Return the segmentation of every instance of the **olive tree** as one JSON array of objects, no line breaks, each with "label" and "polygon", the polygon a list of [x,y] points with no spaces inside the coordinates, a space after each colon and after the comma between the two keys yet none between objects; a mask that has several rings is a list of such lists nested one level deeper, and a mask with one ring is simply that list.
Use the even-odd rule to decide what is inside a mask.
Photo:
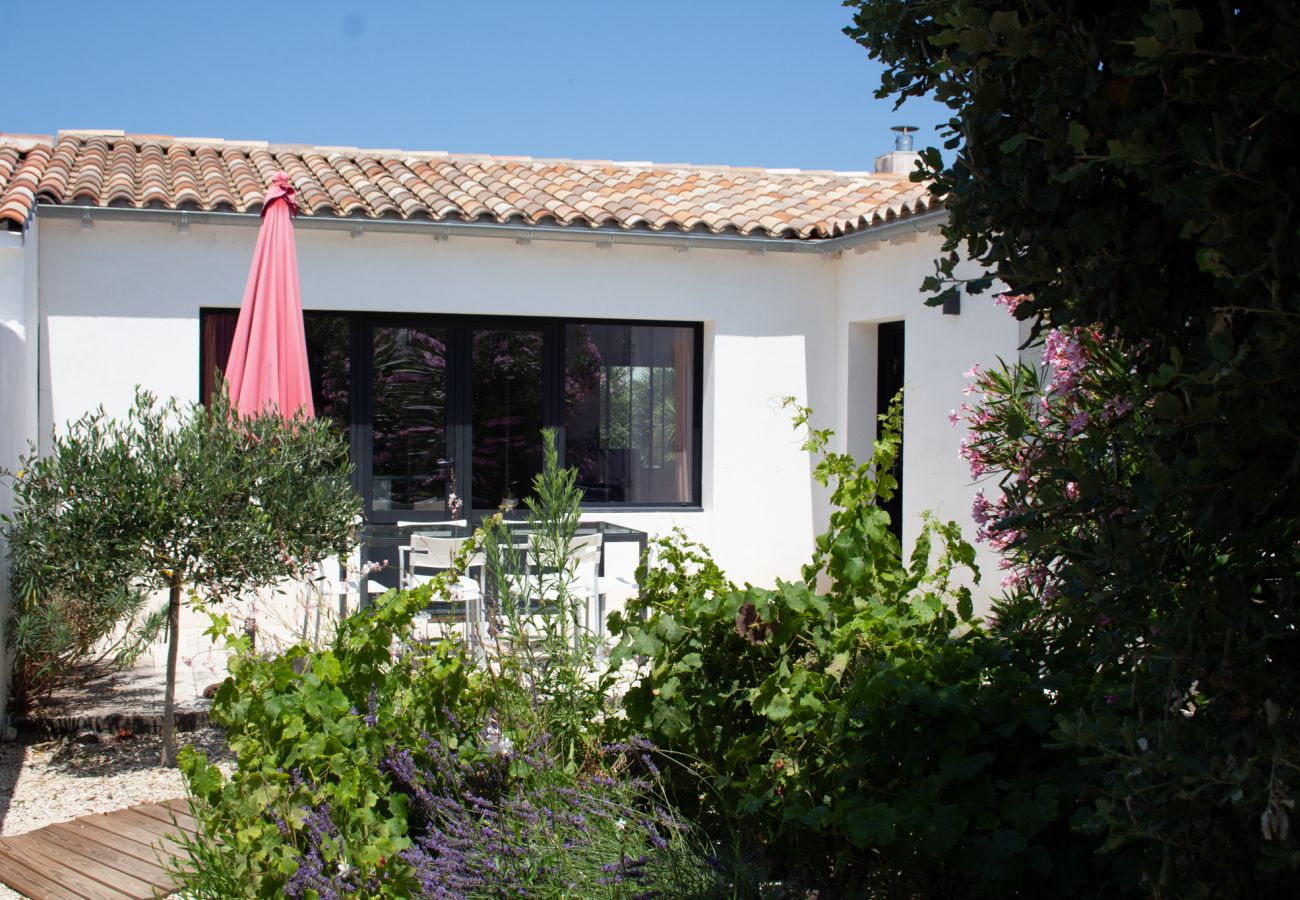
[{"label": "olive tree", "polygon": [[[171,763],[174,745],[174,700],[181,600],[187,591],[206,601],[230,598],[303,574],[307,567],[350,549],[360,506],[351,486],[346,440],[326,421],[299,418],[287,421],[274,412],[240,419],[220,394],[206,406],[163,402],[139,389],[125,419],[112,420],[100,409],[69,425],[44,455],[30,454],[12,477],[16,510],[7,522],[15,603],[9,630],[17,679],[48,683],[53,673],[80,659],[109,634],[136,627],[135,637],[147,639],[165,621],[169,637],[162,752],[163,764]],[[166,615],[142,616],[144,597],[167,590]]]}]

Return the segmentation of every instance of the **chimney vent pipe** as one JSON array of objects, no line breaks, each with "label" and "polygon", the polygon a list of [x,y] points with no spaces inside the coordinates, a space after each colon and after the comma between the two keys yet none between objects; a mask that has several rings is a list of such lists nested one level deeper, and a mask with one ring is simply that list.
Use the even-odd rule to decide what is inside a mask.
[{"label": "chimney vent pipe", "polygon": [[891,128],[891,131],[896,132],[895,143],[895,151],[909,152],[913,150],[913,141],[911,134],[918,130],[915,126],[899,125]]}]

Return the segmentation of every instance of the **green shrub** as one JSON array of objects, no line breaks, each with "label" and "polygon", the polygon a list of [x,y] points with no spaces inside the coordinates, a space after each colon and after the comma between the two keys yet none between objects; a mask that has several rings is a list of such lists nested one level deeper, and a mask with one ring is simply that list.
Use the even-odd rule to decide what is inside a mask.
[{"label": "green shrub", "polygon": [[[1199,539],[1195,526],[1176,517],[1155,517],[1153,506],[1168,475],[1151,456],[1145,435],[1161,412],[1160,387],[1137,374],[1151,348],[1086,329],[1053,329],[1047,335],[1044,373],[1020,365],[978,374],[974,385],[978,399],[965,452],[975,470],[1000,479],[996,499],[976,502],[982,534],[1011,564],[1007,596],[996,606],[1000,635],[1034,644],[1045,673],[1074,678],[1089,694],[1058,723],[1059,740],[1076,748],[1098,771],[1082,826],[1105,836],[1108,852],[1123,857],[1153,885],[1176,894],[1216,894],[1250,884],[1249,893],[1268,894],[1292,883],[1300,852],[1289,827],[1291,797],[1300,784],[1296,753],[1295,680],[1282,664],[1291,631],[1269,603],[1236,603],[1229,592],[1212,608],[1188,606],[1198,584],[1229,580],[1249,567],[1245,558]],[[1233,866],[1209,871],[1200,863],[1212,847],[1230,856]],[[1180,568],[1198,573],[1197,580],[1161,581]],[[1139,583],[1149,586],[1137,604],[1132,591]],[[1206,641],[1214,639],[1214,658],[1207,659]],[[1140,559],[1129,556],[1136,545],[1147,551]]]},{"label": "green shrub", "polygon": [[[1021,587],[1003,619],[1019,639],[1044,642],[1043,664],[1082,681],[1104,670],[1111,698],[1082,705],[1063,725],[1062,738],[1095,754],[1101,773],[1092,821],[1111,848],[1142,856],[1142,877],[1155,896],[1294,895],[1300,866],[1300,845],[1291,821],[1300,772],[1300,422],[1295,413],[1296,349],[1300,344],[1300,175],[1293,138],[1300,101],[1300,19],[1290,1],[1130,0],[1103,4],[976,0],[851,0],[855,21],[848,31],[881,65],[880,97],[934,96],[951,109],[946,157],[928,147],[918,172],[946,211],[944,256],[930,287],[960,289],[957,264],[980,273],[965,289],[974,294],[997,278],[1021,299],[1014,314],[1037,329],[1096,329],[1125,362],[1119,394],[1079,398],[1075,433],[1061,447],[1051,428],[999,407],[983,436],[1001,455],[992,467],[1026,508],[998,518],[1002,529],[1024,531],[1011,553],[1032,579],[1043,573],[1052,595]],[[1132,416],[1107,416],[1108,400],[1135,401]],[[1008,400],[1040,402],[1023,380]],[[1049,452],[1033,456],[1046,429]]]},{"label": "green shrub", "polygon": [[574,557],[575,541],[581,513],[581,491],[576,485],[577,470],[559,467],[554,430],[544,429],[542,470],[534,479],[527,505],[528,536],[525,548],[517,545],[519,538],[499,515],[486,520],[476,543],[493,577],[486,611],[487,629],[481,659],[499,695],[498,714],[502,730],[522,735],[548,734],[554,750],[570,770],[602,744],[601,726],[606,716],[609,680],[605,675],[603,648],[593,623],[584,620],[587,604]]},{"label": "green shrub", "polygon": [[230,676],[217,693],[211,711],[213,721],[225,727],[236,768],[229,777],[191,748],[182,748],[180,760],[204,834],[187,879],[195,889],[212,897],[238,886],[237,896],[278,896],[297,869],[307,845],[313,811],[328,809],[339,839],[326,851],[330,865],[382,879],[389,896],[405,896],[415,882],[398,854],[408,847],[406,796],[395,790],[380,765],[394,747],[420,747],[431,734],[451,748],[482,726],[489,704],[480,679],[468,668],[457,646],[446,642],[418,652],[404,643],[414,614],[428,604],[432,585],[408,592],[383,596],[374,606],[343,621],[330,647],[316,651],[300,645],[267,659],[252,653],[246,636],[233,633],[225,616],[214,616],[213,637],[224,637],[232,651]]},{"label": "green shrub", "polygon": [[898,405],[894,405],[871,462],[861,466],[845,455],[825,453],[829,432],[813,432],[807,448],[824,454],[815,472],[820,482],[834,482],[831,529],[817,540],[816,558],[798,582],[735,590],[699,546],[673,539],[658,543],[658,562],[642,571],[642,597],[610,625],[622,637],[613,661],[642,657],[639,680],[623,700],[629,726],[681,761],[673,797],[743,849],[760,846],[775,875],[816,888],[924,896],[1063,896],[1094,892],[1099,883],[1091,869],[1097,839],[1071,831],[1070,821],[1089,776],[1073,754],[1049,747],[1055,717],[1074,695],[1071,684],[1043,679],[1026,649],[986,634],[972,617],[969,589],[955,580],[958,568],[973,568],[973,551],[952,524],[926,519],[915,550],[906,562],[878,503],[894,489],[889,473],[897,448]]},{"label": "green shrub", "polygon": [[[281,656],[262,657],[218,615],[211,630],[234,650],[229,678],[215,697],[212,719],[225,727],[236,767],[230,777],[188,748],[180,757],[202,834],[188,843],[182,874],[189,892],[198,897],[366,897],[633,896],[661,890],[667,896],[712,897],[725,887],[689,826],[664,802],[652,748],[637,739],[613,746],[602,743],[605,693],[599,678],[599,644],[575,615],[581,600],[565,587],[574,572],[570,554],[578,508],[572,473],[558,468],[552,435],[546,435],[546,465],[530,501],[530,560],[549,574],[545,599],[536,604],[528,591],[508,591],[491,606],[488,646],[468,648],[457,639],[422,645],[411,639],[411,620],[435,595],[446,600],[456,573],[445,572],[415,591],[384,595],[372,609],[344,620],[328,648],[293,647]],[[462,549],[458,567],[482,548],[497,566],[498,581],[526,572],[500,522],[493,522]]]}]

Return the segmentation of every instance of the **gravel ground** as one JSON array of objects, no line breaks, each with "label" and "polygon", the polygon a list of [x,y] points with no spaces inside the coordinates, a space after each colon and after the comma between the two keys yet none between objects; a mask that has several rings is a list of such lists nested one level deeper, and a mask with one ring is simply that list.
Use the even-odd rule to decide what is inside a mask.
[{"label": "gravel ground", "polygon": [[[67,739],[25,746],[14,743],[0,744],[0,836],[14,835],[91,813],[108,812],[132,805],[186,796],[182,775],[178,769],[159,766],[160,736],[150,735],[123,737],[102,735],[100,743],[82,743]],[[213,760],[228,758],[219,729],[207,728],[196,731],[177,733],[178,743],[195,745]],[[21,896],[0,884],[0,900]]]},{"label": "gravel ground", "polygon": [[[152,734],[128,737],[103,736],[100,743],[80,743],[69,738],[26,746],[12,743],[0,744],[0,836],[17,834],[90,813],[107,812],[138,803],[154,802],[187,795],[179,769],[159,766],[160,737]],[[219,729],[208,728],[197,731],[177,733],[179,744],[190,744],[207,753],[210,759],[224,758],[226,753]]]}]

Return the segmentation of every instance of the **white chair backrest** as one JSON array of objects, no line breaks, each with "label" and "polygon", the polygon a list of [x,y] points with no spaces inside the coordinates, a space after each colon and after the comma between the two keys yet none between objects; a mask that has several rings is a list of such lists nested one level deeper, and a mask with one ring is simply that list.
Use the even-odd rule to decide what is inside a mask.
[{"label": "white chair backrest", "polygon": [[[433,536],[415,533],[411,535],[411,565],[439,569],[447,569],[452,567],[454,558],[468,538],[454,538]],[[469,566],[481,565],[481,554],[469,560]]]},{"label": "white chair backrest", "polygon": [[599,532],[592,534],[575,536],[571,545],[571,549],[574,560],[579,566],[599,561],[603,538]]}]

